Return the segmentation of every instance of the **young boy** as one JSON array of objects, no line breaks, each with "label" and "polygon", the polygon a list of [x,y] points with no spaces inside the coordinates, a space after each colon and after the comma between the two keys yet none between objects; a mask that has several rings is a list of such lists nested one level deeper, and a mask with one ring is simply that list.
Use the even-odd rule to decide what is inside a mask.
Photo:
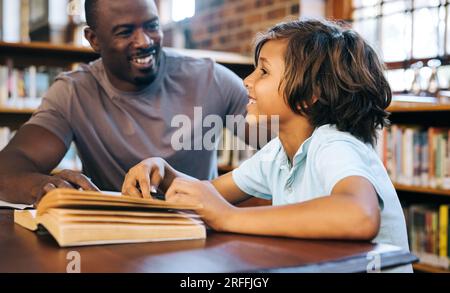
[{"label": "young boy", "polygon": [[[160,158],[152,158],[145,160],[130,170],[125,179],[122,192],[127,195],[150,197],[150,186],[159,186],[166,194],[166,200],[183,203],[200,203],[203,207],[199,213],[207,224],[219,231],[264,235],[322,239],[372,240],[376,242],[393,244],[409,250],[404,216],[395,190],[382,163],[373,147],[376,142],[376,130],[387,125],[388,114],[385,110],[391,101],[391,91],[383,73],[383,67],[373,49],[355,32],[327,22],[317,21],[296,21],[277,25],[261,36],[257,43],[255,53],[256,70],[244,80],[249,93],[248,113],[257,117],[279,115],[279,132],[277,137],[235,170],[210,182],[197,181],[175,170]],[[240,208],[231,205],[252,196],[273,200],[273,206]],[[413,271],[409,265],[396,270],[404,272]]]}]

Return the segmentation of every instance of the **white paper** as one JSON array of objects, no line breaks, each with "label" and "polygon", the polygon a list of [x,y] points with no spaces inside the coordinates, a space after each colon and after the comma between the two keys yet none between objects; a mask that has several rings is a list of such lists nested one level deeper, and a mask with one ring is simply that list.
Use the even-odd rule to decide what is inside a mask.
[{"label": "white paper", "polygon": [[6,207],[16,209],[23,210],[27,208],[31,208],[33,207],[32,205],[20,204],[14,204],[3,201],[0,200],[0,207]]}]

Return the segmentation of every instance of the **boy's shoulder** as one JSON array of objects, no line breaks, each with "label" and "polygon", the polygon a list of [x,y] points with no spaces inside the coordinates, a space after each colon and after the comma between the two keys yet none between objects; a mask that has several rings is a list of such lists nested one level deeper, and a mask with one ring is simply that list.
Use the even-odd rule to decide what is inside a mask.
[{"label": "boy's shoulder", "polygon": [[311,137],[310,149],[318,149],[326,146],[332,144],[340,144],[347,145],[351,146],[355,148],[367,150],[368,145],[363,142],[350,133],[348,132],[338,130],[335,125],[328,124],[320,126],[316,129]]}]

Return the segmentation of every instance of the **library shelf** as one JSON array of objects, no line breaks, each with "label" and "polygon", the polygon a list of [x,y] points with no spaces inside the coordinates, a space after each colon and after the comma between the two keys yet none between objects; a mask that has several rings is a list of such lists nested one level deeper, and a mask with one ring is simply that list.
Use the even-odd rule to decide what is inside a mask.
[{"label": "library shelf", "polygon": [[450,190],[448,189],[434,188],[430,187],[416,186],[412,186],[394,183],[394,186],[397,191],[412,192],[416,193],[431,194],[437,195],[450,196]]},{"label": "library shelf", "polygon": [[36,109],[28,108],[22,108],[4,107],[0,107],[0,113],[7,114],[29,114],[29,115],[33,114]]},{"label": "library shelf", "polygon": [[438,103],[425,103],[403,102],[393,102],[387,109],[388,111],[392,113],[411,112],[431,112],[446,111],[450,111],[450,104]]},{"label": "library shelf", "polygon": [[413,264],[413,267],[414,271],[428,273],[450,273],[450,270],[448,269],[436,267],[427,264],[421,263],[420,262],[418,263]]}]

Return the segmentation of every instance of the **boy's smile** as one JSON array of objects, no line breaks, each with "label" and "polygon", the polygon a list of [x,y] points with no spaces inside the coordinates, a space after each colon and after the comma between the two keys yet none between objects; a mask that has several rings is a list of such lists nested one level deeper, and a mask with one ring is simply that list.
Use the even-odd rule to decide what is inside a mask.
[{"label": "boy's smile", "polygon": [[251,96],[248,96],[249,101],[247,105],[247,110],[249,106],[257,103],[256,99]]}]

